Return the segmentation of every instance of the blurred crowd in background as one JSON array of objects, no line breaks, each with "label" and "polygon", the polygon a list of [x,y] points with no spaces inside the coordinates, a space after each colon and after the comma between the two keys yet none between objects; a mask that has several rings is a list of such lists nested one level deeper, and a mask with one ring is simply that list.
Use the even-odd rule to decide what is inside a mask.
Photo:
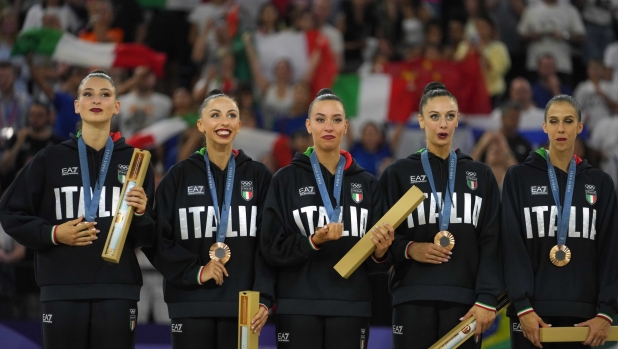
[{"label": "blurred crowd in background", "polygon": [[[423,148],[424,136],[415,118],[424,83],[440,79],[458,98],[462,115],[454,143],[474,158],[490,165],[500,185],[508,166],[523,162],[530,151],[546,143],[542,129],[544,106],[554,95],[572,94],[581,105],[586,129],[576,143],[576,154],[609,173],[618,184],[618,5],[618,0],[164,0],[0,0],[0,192],[4,192],[16,175],[41,148],[64,141],[77,130],[79,119],[73,106],[79,83],[93,66],[86,64],[72,65],[40,52],[11,55],[22,33],[42,28],[63,33],[91,43],[108,44],[139,43],[167,56],[163,75],[141,65],[133,69],[114,67],[106,69],[117,84],[121,108],[112,125],[134,145],[151,149],[156,173],[159,180],[170,167],[204,145],[203,135],[196,129],[197,109],[208,91],[216,87],[236,99],[243,127],[235,145],[266,165],[274,172],[289,164],[295,151],[303,151],[313,143],[304,126],[309,104],[320,87],[331,87],[344,101],[351,128],[344,146],[366,170],[377,176],[392,161]],[[39,301],[32,263],[33,253],[16,244],[0,230],[0,318],[40,319]],[[144,258],[144,282],[139,321],[169,322],[162,297],[161,277]],[[382,299],[376,308],[387,308],[386,280],[382,288],[373,291]],[[390,325],[390,315],[377,312],[375,316]]]}]

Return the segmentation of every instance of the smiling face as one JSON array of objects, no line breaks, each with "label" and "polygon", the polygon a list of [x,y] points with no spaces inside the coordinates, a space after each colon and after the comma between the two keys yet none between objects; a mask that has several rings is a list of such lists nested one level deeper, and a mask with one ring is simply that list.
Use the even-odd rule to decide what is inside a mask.
[{"label": "smiling face", "polygon": [[104,78],[98,77],[90,77],[85,80],[78,91],[78,98],[74,103],[75,113],[80,114],[81,118],[84,123],[93,124],[110,123],[113,115],[119,113],[120,103],[116,98],[115,90],[110,81]]},{"label": "smiling face", "polygon": [[306,121],[307,131],[312,135],[313,141],[315,147],[325,151],[330,151],[339,148],[343,138],[343,135],[347,132],[348,122],[345,116],[345,112],[341,102],[334,100],[322,100],[314,102],[310,111],[311,115]]},{"label": "smiling face", "polygon": [[238,107],[234,101],[228,97],[218,97],[209,101],[203,110],[197,124],[199,131],[205,135],[206,139],[207,147],[211,148],[216,145],[221,146],[231,145],[241,126]]},{"label": "smiling face", "polygon": [[553,103],[547,111],[543,125],[543,130],[548,136],[550,147],[550,152],[553,150],[563,152],[573,152],[575,142],[577,135],[581,133],[583,129],[583,123],[578,120],[576,109],[567,102],[559,102]]},{"label": "smiling face", "polygon": [[421,113],[418,117],[420,126],[425,129],[426,139],[429,148],[441,148],[446,147],[451,148],[455,128],[458,126],[459,116],[458,106],[454,100],[448,96],[438,96],[428,100]]}]

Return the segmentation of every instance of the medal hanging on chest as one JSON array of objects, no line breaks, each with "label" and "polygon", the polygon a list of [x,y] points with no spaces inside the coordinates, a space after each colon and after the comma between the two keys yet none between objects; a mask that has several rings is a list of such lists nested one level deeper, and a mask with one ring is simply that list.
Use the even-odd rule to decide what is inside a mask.
[{"label": "medal hanging on chest", "polygon": [[445,199],[443,204],[438,196],[428,156],[428,152],[426,148],[421,154],[421,160],[423,169],[428,179],[436,205],[439,216],[440,231],[434,236],[434,243],[451,251],[455,245],[455,238],[448,230],[452,205],[452,192],[454,194],[457,157],[454,150],[451,149],[449,157],[449,169],[448,186],[446,192],[442,194]]},{"label": "medal hanging on chest", "polygon": [[213,175],[210,168],[210,163],[207,152],[205,152],[204,157],[206,165],[206,169],[210,194],[217,216],[218,222],[216,234],[216,243],[211,246],[209,253],[209,257],[213,260],[220,261],[224,264],[230,260],[231,256],[231,249],[224,243],[228,226],[228,222],[231,206],[231,200],[234,182],[235,172],[235,160],[234,153],[231,154],[229,160],[225,186],[224,199],[221,210],[218,203],[216,187]]},{"label": "medal hanging on chest", "polygon": [[84,214],[86,222],[94,222],[106,176],[108,171],[111,160],[114,147],[114,143],[109,136],[106,144],[98,178],[91,196],[91,189],[86,145],[81,135],[78,139],[78,150],[81,172],[84,197],[85,214]]},{"label": "medal hanging on chest", "polygon": [[333,208],[331,200],[323,178],[322,173],[316,152],[314,150],[310,156],[310,161],[321,197],[329,220],[329,226],[333,229],[343,229],[343,223],[338,223],[341,211],[340,199],[343,179],[343,175],[345,164],[345,158],[340,155],[340,158],[336,168],[333,195],[335,198],[337,207]]},{"label": "medal hanging on chest", "polygon": [[549,152],[547,152],[546,158],[551,191],[553,195],[557,210],[558,221],[557,228],[557,244],[550,251],[549,255],[551,263],[559,267],[562,267],[568,264],[572,258],[572,254],[569,248],[565,245],[569,227],[571,207],[572,200],[575,181],[576,164],[574,156],[571,160],[568,167],[568,174],[565,194],[564,199],[564,205],[561,205],[558,185],[554,166],[551,164]]}]

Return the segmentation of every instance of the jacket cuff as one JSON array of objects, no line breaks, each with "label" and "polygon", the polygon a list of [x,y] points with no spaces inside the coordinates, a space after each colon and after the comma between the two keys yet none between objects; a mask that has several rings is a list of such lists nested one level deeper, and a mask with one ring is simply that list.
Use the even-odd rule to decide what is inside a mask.
[{"label": "jacket cuff", "polygon": [[48,247],[55,246],[60,244],[57,239],[56,232],[58,225],[43,225],[41,228],[41,240],[42,244],[44,247]]},{"label": "jacket cuff", "polygon": [[267,311],[272,305],[272,303],[270,299],[269,298],[262,295],[260,295],[260,306],[265,306]]},{"label": "jacket cuff", "polygon": [[318,245],[314,243],[313,238],[312,240],[313,235],[310,235],[308,238],[309,243],[311,248],[316,251],[320,250],[321,249],[321,245]]},{"label": "jacket cuff", "polygon": [[135,211],[133,212],[134,216],[139,216],[137,217],[142,216],[144,215],[146,211],[139,212]]},{"label": "jacket cuff", "polygon": [[412,259],[412,256],[410,256],[409,252],[408,252],[411,245],[414,244],[414,241],[410,241],[406,246],[404,253],[405,257],[405,259]]},{"label": "jacket cuff", "polygon": [[191,267],[187,272],[187,274],[186,278],[188,279],[187,282],[190,285],[203,285],[203,283],[199,280],[201,280],[201,276],[204,271],[205,266],[201,265],[196,265],[198,266]]},{"label": "jacket cuff", "polygon": [[527,298],[524,298],[524,299],[514,302],[513,305],[517,313],[518,318],[519,317],[526,314],[534,311],[530,302]]},{"label": "jacket cuff", "polygon": [[379,260],[376,256],[375,258],[375,252],[371,254],[371,258],[372,258],[374,262],[379,264],[384,263],[388,261],[390,256],[390,252],[387,250],[385,254]]},{"label": "jacket cuff", "polygon": [[611,326],[613,323],[613,319],[606,314],[602,313],[599,313],[595,316],[601,318],[608,321],[610,324]]},{"label": "jacket cuff", "polygon": [[[616,310],[614,306],[605,304],[606,303],[602,303],[599,305],[599,309],[598,314],[602,314],[606,316],[610,319],[614,319],[612,318],[616,316]],[[612,320],[609,321],[612,322]]]},{"label": "jacket cuff", "polygon": [[495,296],[488,294],[479,294],[477,298],[477,300],[474,305],[490,311],[497,311],[496,307],[497,303],[497,299]]}]

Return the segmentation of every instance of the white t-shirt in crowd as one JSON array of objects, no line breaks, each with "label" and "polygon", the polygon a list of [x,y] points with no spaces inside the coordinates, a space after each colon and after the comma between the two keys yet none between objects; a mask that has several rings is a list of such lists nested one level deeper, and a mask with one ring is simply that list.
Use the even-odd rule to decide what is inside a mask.
[{"label": "white t-shirt in crowd", "polygon": [[[576,87],[574,94],[575,98],[581,106],[582,116],[584,122],[589,129],[594,129],[595,127],[601,119],[611,116],[613,114],[609,107],[601,96],[596,93],[594,85],[590,80],[582,82]],[[613,86],[610,82],[601,81],[598,86],[604,94],[616,102],[617,95]]]},{"label": "white t-shirt in crowd", "polygon": [[172,107],[172,99],[166,95],[154,92],[150,96],[145,98],[138,96],[136,92],[132,92],[121,96],[117,99],[120,101],[120,113],[118,116],[118,126],[121,133],[126,139],[140,130],[170,116]]},{"label": "white t-shirt in crowd", "polygon": [[190,13],[188,17],[188,21],[198,27],[198,34],[202,32],[205,29],[207,21],[211,19],[214,20],[222,19],[226,13],[226,5],[217,5],[206,3],[195,7]]},{"label": "white t-shirt in crowd", "polygon": [[35,4],[28,10],[22,27],[22,31],[34,28],[41,28],[44,15],[49,14],[53,14],[57,16],[59,20],[62,30],[74,33],[79,29],[80,21],[68,5],[49,7],[43,8],[41,4]]},{"label": "white t-shirt in crowd", "polygon": [[612,18],[612,13],[618,6],[618,0],[586,0],[582,13],[582,16],[585,21],[601,26],[607,26],[611,24]]},{"label": "white t-shirt in crowd", "polygon": [[610,44],[606,47],[604,54],[604,65],[609,68],[613,70],[612,81],[614,86],[618,88],[618,41]]},{"label": "white t-shirt in crowd", "polygon": [[533,33],[539,33],[546,34],[536,41],[531,42],[528,46],[526,68],[531,71],[535,71],[537,67],[539,58],[545,54],[549,54],[555,58],[557,71],[568,74],[572,73],[571,51],[569,43],[566,39],[556,39],[551,35],[556,32],[572,35],[581,35],[585,34],[585,28],[581,17],[576,8],[569,4],[562,4],[548,5],[542,1],[535,5],[528,5],[524,11],[518,26],[518,32],[522,35],[529,35]]}]

